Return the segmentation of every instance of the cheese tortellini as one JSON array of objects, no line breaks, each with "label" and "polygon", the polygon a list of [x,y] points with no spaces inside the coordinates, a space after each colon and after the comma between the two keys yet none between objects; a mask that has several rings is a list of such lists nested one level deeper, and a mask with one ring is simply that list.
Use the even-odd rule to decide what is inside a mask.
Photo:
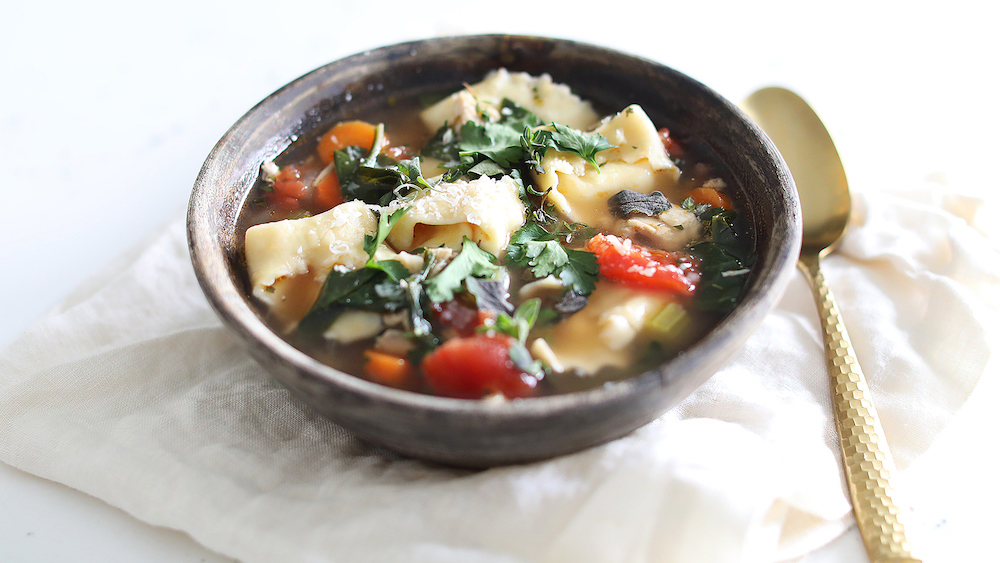
[{"label": "cheese tortellini", "polygon": [[390,208],[404,207],[408,209],[390,232],[387,240],[397,249],[408,250],[418,247],[431,247],[446,246],[457,250],[461,248],[463,237],[468,237],[483,249],[498,257],[509,241],[511,234],[524,224],[526,209],[519,196],[519,186],[511,176],[503,176],[498,179],[483,177],[470,181],[462,180],[450,183],[441,183],[422,192],[412,202],[402,201],[394,202]]},{"label": "cheese tortellini", "polygon": [[574,368],[585,374],[595,374],[601,369],[627,366],[634,361],[644,342],[640,337],[647,322],[673,300],[672,295],[652,292],[638,292],[634,289],[601,281],[591,294],[585,307],[555,327],[547,340],[553,357],[557,359],[563,369]]},{"label": "cheese tortellini", "polygon": [[456,92],[423,112],[420,116],[428,130],[435,131],[444,125],[460,126],[468,121],[481,122],[482,113],[496,117],[500,106],[505,98],[532,112],[543,122],[557,122],[578,129],[585,129],[594,125],[600,118],[589,102],[582,100],[565,85],[554,82],[549,74],[535,76],[522,72],[512,73],[502,68],[489,73],[483,81]]},{"label": "cheese tortellini", "polygon": [[[365,237],[374,235],[377,228],[376,207],[357,201],[343,203],[326,212],[311,217],[267,223],[248,228],[245,240],[247,264],[254,296],[269,306],[272,315],[286,330],[293,328],[309,309],[331,269],[353,270],[363,266],[369,257],[364,247]],[[519,186],[513,178],[505,176],[498,179],[484,177],[474,180],[439,184],[423,191],[414,200],[396,200],[381,212],[390,213],[403,206],[407,210],[389,233],[387,240],[396,250],[384,244],[376,250],[376,260],[398,260],[412,271],[422,267],[422,259],[404,252],[419,247],[447,247],[460,250],[465,236],[493,255],[500,255],[513,233],[525,222],[525,207],[519,196]]]},{"label": "cheese tortellini", "polygon": [[662,192],[673,186],[679,178],[679,170],[667,154],[656,128],[639,105],[630,105],[619,113],[606,119],[594,131],[607,139],[615,148],[597,152],[598,170],[578,156],[550,150],[542,161],[543,174],[533,174],[539,190],[548,192],[547,198],[566,218],[602,228],[609,228],[612,221],[606,202],[614,194],[625,189],[647,194],[658,190]]},{"label": "cheese tortellini", "polygon": [[320,287],[332,268],[355,269],[363,265],[369,257],[364,248],[364,237],[375,233],[377,225],[375,215],[367,205],[359,201],[342,203],[328,211],[311,217],[279,221],[257,225],[248,229],[245,238],[245,254],[253,295],[268,306],[274,318],[288,330],[306,313],[318,294]]}]

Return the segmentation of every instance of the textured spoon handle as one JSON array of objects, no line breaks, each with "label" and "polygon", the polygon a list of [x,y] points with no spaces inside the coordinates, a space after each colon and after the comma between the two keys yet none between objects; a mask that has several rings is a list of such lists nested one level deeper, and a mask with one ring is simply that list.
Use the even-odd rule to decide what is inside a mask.
[{"label": "textured spoon handle", "polygon": [[892,499],[891,481],[895,468],[887,443],[866,382],[857,360],[837,306],[820,269],[818,255],[802,255],[798,266],[807,276],[814,292],[823,330],[829,370],[835,419],[848,487],[861,535],[870,559],[875,563],[920,562],[911,553],[911,548],[899,518],[900,512]]}]

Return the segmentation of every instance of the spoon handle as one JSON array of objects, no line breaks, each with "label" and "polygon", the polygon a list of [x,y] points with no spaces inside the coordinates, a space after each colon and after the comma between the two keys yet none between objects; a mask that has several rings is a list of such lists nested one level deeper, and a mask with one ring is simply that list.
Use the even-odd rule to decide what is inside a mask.
[{"label": "spoon handle", "polygon": [[911,553],[911,548],[899,519],[900,511],[892,499],[891,481],[895,468],[871,395],[833,296],[819,267],[820,258],[818,254],[803,253],[799,261],[799,268],[806,274],[814,293],[822,324],[830,378],[835,420],[848,488],[861,535],[870,559],[875,563],[889,563],[920,562]]}]

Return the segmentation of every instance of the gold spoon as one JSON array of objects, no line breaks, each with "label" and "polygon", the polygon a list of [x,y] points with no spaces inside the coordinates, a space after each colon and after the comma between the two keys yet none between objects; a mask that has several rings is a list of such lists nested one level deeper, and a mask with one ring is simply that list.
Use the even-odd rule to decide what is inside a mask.
[{"label": "gold spoon", "polygon": [[835,419],[848,487],[861,535],[870,559],[876,563],[920,562],[913,555],[899,518],[900,512],[892,499],[891,481],[895,468],[870,392],[843,323],[839,310],[820,270],[820,259],[828,254],[843,235],[851,212],[851,200],[844,168],[833,142],[822,122],[805,101],[788,90],[772,87],[757,91],[744,101],[743,108],[766,132],[786,161],[797,187],[802,207],[804,232],[798,265],[809,281],[815,296],[823,330],[829,370]]}]

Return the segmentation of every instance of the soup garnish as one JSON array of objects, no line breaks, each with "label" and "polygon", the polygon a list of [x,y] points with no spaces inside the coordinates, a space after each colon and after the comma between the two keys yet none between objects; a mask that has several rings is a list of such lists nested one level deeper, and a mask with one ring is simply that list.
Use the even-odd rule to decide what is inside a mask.
[{"label": "soup garnish", "polygon": [[671,358],[703,335],[736,304],[754,259],[743,215],[720,170],[698,155],[694,142],[680,142],[635,104],[602,118],[589,103],[546,75],[534,76],[497,69],[479,83],[457,91],[426,109],[399,104],[379,119],[338,122],[318,135],[315,141],[263,164],[261,178],[241,216],[250,289],[271,327],[300,349],[343,371],[397,388],[467,399],[511,399],[584,389],[634,375]]}]

